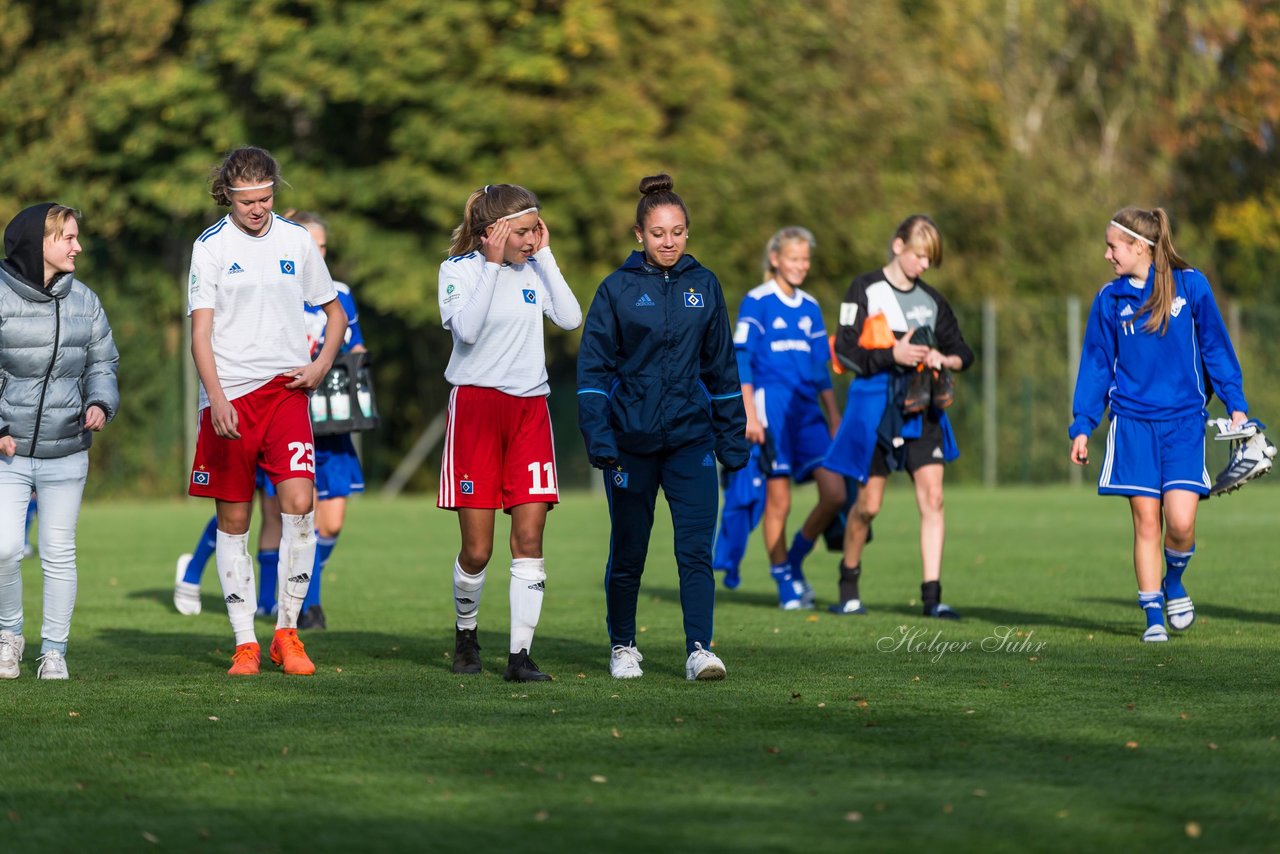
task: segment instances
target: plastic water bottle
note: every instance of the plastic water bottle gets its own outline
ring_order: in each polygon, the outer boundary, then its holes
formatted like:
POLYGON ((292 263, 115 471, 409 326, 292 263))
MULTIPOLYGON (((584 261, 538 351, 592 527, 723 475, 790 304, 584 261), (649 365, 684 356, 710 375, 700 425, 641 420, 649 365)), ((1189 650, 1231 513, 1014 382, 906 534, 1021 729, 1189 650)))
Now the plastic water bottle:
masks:
POLYGON ((326 395, 324 389, 317 389, 312 392, 310 399, 310 405, 311 419, 314 424, 328 420, 328 408, 326 395))
POLYGON ((369 384, 367 372, 362 369, 357 375, 356 391, 359 408, 364 417, 369 418, 373 417, 373 405, 371 391, 369 384))
POLYGON ((345 367, 337 366, 330 372, 327 385, 330 418, 335 421, 342 421, 349 420, 351 416, 351 405, 349 390, 348 373, 345 367))

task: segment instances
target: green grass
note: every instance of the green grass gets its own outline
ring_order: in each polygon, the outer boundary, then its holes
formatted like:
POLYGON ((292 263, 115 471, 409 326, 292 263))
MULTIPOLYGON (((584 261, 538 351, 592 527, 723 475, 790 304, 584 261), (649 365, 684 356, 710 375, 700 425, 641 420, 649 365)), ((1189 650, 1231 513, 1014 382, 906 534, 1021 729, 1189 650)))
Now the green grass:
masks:
MULTIPOLYGON (((319 671, 314 678, 287 678, 271 667, 252 680, 227 678, 231 637, 213 574, 206 574, 203 615, 184 619, 170 604, 173 559, 191 546, 210 509, 206 503, 96 503, 85 507, 80 526, 80 591, 68 658, 72 681, 48 684, 34 679, 40 619, 38 564, 25 563, 28 652, 21 679, 0 684, 0 852, 112 850, 275 851, 428 850, 889 850, 1274 849, 1280 816, 1275 520, 1280 517, 1280 491, 1265 483, 1202 506, 1198 554, 1187 577, 1200 614, 1194 629, 1164 645, 1141 645, 1126 505, 1082 489, 949 490, 945 599, 967 615, 963 623, 928 623, 919 616, 915 510, 906 481, 895 480, 864 563, 865 618, 778 611, 758 541, 753 543, 740 591, 718 593, 716 645, 729 670, 724 683, 687 684, 669 521, 662 501, 639 611, 645 677, 625 684, 608 677, 601 582, 608 522, 601 499, 572 494, 549 518, 547 596, 534 654, 553 684, 515 686, 502 682, 507 620, 505 549, 500 541, 481 610, 482 677, 458 678, 447 671, 452 645, 451 565, 457 539, 454 517, 423 500, 358 500, 325 579, 329 631, 304 634, 319 671), (915 629, 935 650, 882 649, 915 629)), ((824 605, 835 591, 835 556, 819 552, 807 566, 824 605)))

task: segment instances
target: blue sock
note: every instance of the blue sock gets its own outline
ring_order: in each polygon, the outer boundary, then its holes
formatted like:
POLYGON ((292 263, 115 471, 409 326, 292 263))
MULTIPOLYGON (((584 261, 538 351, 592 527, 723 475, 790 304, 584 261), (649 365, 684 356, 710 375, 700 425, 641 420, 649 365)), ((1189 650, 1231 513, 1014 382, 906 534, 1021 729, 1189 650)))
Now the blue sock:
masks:
POLYGON ((797 531, 793 539, 788 555, 791 574, 794 580, 803 582, 805 578, 802 569, 803 561, 813 549, 815 541, 805 537, 802 531, 797 531))
POLYGON ((209 559, 215 553, 217 540, 217 519, 215 515, 209 522, 205 528, 193 551, 191 560, 186 568, 183 580, 188 583, 199 585, 205 568, 209 559))
POLYGON ((1189 551, 1183 552, 1165 548, 1166 573, 1163 584, 1164 595, 1169 599, 1176 599, 1188 596, 1182 582, 1182 576, 1195 552, 1194 544, 1189 551))
POLYGON ((321 604, 321 579, 323 570, 329 558, 336 546, 337 536, 330 538, 317 535, 317 543, 312 575, 306 596, 303 603, 303 610, 321 604))
POLYGON ((259 550, 258 555, 260 582, 257 608, 261 613, 270 614, 277 604, 277 595, 279 552, 274 550, 259 550))
POLYGON ((1148 628, 1155 625, 1164 626, 1164 595, 1161 591, 1149 592, 1138 591, 1138 602, 1145 614, 1148 628))

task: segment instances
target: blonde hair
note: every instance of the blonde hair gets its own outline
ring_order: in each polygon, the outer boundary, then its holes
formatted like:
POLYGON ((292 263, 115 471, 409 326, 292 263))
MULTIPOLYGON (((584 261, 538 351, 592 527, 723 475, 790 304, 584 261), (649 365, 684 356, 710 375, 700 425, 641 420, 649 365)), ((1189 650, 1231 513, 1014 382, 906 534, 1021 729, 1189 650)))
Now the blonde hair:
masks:
POLYGON ((472 193, 465 204, 462 222, 453 230, 449 256, 456 256, 468 254, 480 246, 486 229, 503 217, 531 208, 540 209, 540 203, 535 194, 522 186, 510 184, 495 184, 486 186, 472 193))
POLYGON ((43 235, 44 239, 52 236, 56 239, 60 239, 64 236, 67 220, 73 219, 79 222, 81 218, 80 212, 70 207, 54 204, 49 209, 46 215, 43 235))
MULTIPOLYGON (((1150 241, 1152 260, 1156 273, 1151 293, 1139 312, 1149 312, 1149 316, 1143 327, 1147 332, 1164 334, 1169 324, 1176 291, 1172 269, 1189 269, 1191 265, 1181 258, 1174 248, 1171 237, 1171 227, 1168 215, 1162 208, 1142 209, 1135 207, 1125 207, 1112 216, 1112 221, 1150 241)), ((1121 238, 1132 244, 1138 239, 1122 233, 1121 238)))
POLYGON ((246 146, 230 152, 223 161, 212 169, 210 174, 211 194, 216 204, 225 207, 230 207, 232 203, 233 184, 238 181, 254 184, 270 182, 273 186, 273 193, 284 182, 278 162, 267 150, 251 146, 246 146))
POLYGON ((811 251, 816 247, 816 240, 812 232, 802 226, 790 226, 779 230, 767 242, 763 257, 762 268, 765 282, 775 276, 777 271, 772 262, 772 256, 780 251, 785 244, 796 242, 806 242, 811 251))
POLYGON ((943 244, 939 228, 931 218, 922 214, 916 214, 908 217, 900 223, 891 240, 889 258, 893 259, 892 243, 900 238, 906 246, 917 246, 925 250, 931 267, 941 267, 943 260, 943 244))

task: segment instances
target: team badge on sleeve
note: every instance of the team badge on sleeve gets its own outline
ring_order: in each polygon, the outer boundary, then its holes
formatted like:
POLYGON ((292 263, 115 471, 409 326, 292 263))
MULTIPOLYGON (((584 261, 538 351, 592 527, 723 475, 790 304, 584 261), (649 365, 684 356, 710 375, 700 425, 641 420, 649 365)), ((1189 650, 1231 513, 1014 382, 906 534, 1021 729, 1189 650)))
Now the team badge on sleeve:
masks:
POLYGON ((281 273, 285 275, 295 275, 295 265, 292 260, 282 259, 279 262, 281 273))
POLYGON ((704 308, 704 300, 703 295, 691 289, 690 291, 684 294, 684 303, 687 308, 704 308))

